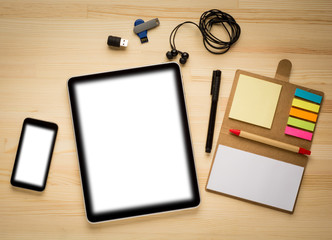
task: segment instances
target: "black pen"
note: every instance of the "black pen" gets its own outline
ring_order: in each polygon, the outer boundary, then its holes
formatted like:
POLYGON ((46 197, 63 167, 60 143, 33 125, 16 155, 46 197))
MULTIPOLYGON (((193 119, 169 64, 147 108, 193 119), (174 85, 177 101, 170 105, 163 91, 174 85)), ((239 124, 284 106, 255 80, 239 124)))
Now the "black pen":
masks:
POLYGON ((219 70, 214 70, 213 72, 211 88, 211 93, 212 97, 211 102, 211 106, 209 122, 208 130, 207 135, 206 146, 205 151, 208 153, 212 152, 211 151, 213 140, 213 138, 215 123, 217 106, 218 102, 220 85, 221 81, 221 71, 219 70))

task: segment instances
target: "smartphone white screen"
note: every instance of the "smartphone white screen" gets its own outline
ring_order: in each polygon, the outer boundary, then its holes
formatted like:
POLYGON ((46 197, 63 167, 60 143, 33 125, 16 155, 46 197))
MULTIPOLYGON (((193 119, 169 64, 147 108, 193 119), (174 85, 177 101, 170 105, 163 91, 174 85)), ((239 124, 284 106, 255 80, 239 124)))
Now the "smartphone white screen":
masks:
POLYGON ((47 128, 40 127, 27 123, 24 129, 23 138, 21 141, 21 147, 19 155, 17 159, 18 164, 16 169, 16 173, 13 180, 20 182, 27 183, 35 186, 42 187, 46 176, 48 163, 50 156, 52 148, 52 142, 54 137, 55 131, 47 128))
POLYGON ((181 119, 181 113, 179 97, 177 91, 177 84, 174 71, 170 70, 149 73, 128 75, 109 79, 97 79, 91 82, 77 84, 75 87, 78 116, 80 120, 81 133, 92 203, 92 210, 95 214, 169 203, 192 200, 193 196, 190 180, 189 162, 186 153, 186 142, 181 119))

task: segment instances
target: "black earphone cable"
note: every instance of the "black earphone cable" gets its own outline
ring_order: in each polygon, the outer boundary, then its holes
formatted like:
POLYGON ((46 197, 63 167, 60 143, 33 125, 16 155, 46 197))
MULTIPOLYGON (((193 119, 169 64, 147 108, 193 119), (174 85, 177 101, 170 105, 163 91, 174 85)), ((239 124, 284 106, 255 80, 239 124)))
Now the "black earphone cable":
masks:
POLYGON ((203 39, 203 43, 205 47, 210 53, 217 54, 223 54, 227 52, 235 42, 239 39, 241 32, 241 28, 236 22, 234 18, 230 15, 217 9, 213 9, 208 11, 207 11, 202 14, 199 21, 199 25, 191 21, 186 21, 177 25, 172 31, 169 38, 169 42, 172 49, 175 49, 180 53, 183 53, 176 49, 175 39, 176 34, 179 28, 185 24, 192 24, 196 26, 200 31, 202 35, 203 39), (229 37, 229 41, 225 41, 221 40, 211 33, 211 30, 214 24, 219 24, 223 26, 229 37), (230 30, 229 30, 225 24, 229 26, 230 30))
MULTIPOLYGON (((182 25, 189 23, 194 25, 201 31, 200 27, 195 23, 191 21, 186 21, 176 26, 172 31, 169 38, 170 45, 172 49, 176 49, 175 42, 175 37, 178 30, 182 25)), ((182 53, 182 52, 178 50, 177 50, 181 55, 182 53)))

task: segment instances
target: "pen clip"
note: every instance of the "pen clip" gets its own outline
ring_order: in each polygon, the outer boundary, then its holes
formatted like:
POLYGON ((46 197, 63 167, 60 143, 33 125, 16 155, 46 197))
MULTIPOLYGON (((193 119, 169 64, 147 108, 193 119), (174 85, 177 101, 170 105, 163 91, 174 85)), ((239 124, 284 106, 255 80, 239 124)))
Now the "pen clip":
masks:
POLYGON ((212 95, 213 91, 214 87, 215 89, 215 85, 216 79, 215 81, 216 77, 216 70, 214 70, 213 73, 212 77, 211 88, 210 95, 212 95))

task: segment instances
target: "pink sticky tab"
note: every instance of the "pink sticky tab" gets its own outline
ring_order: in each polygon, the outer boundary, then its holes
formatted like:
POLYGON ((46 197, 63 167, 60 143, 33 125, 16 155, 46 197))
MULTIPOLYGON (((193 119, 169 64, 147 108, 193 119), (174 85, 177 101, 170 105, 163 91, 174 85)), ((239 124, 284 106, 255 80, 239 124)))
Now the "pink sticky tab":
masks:
POLYGON ((311 141, 312 139, 313 134, 309 132, 302 130, 287 126, 286 125, 285 134, 293 136, 307 140, 311 141))

